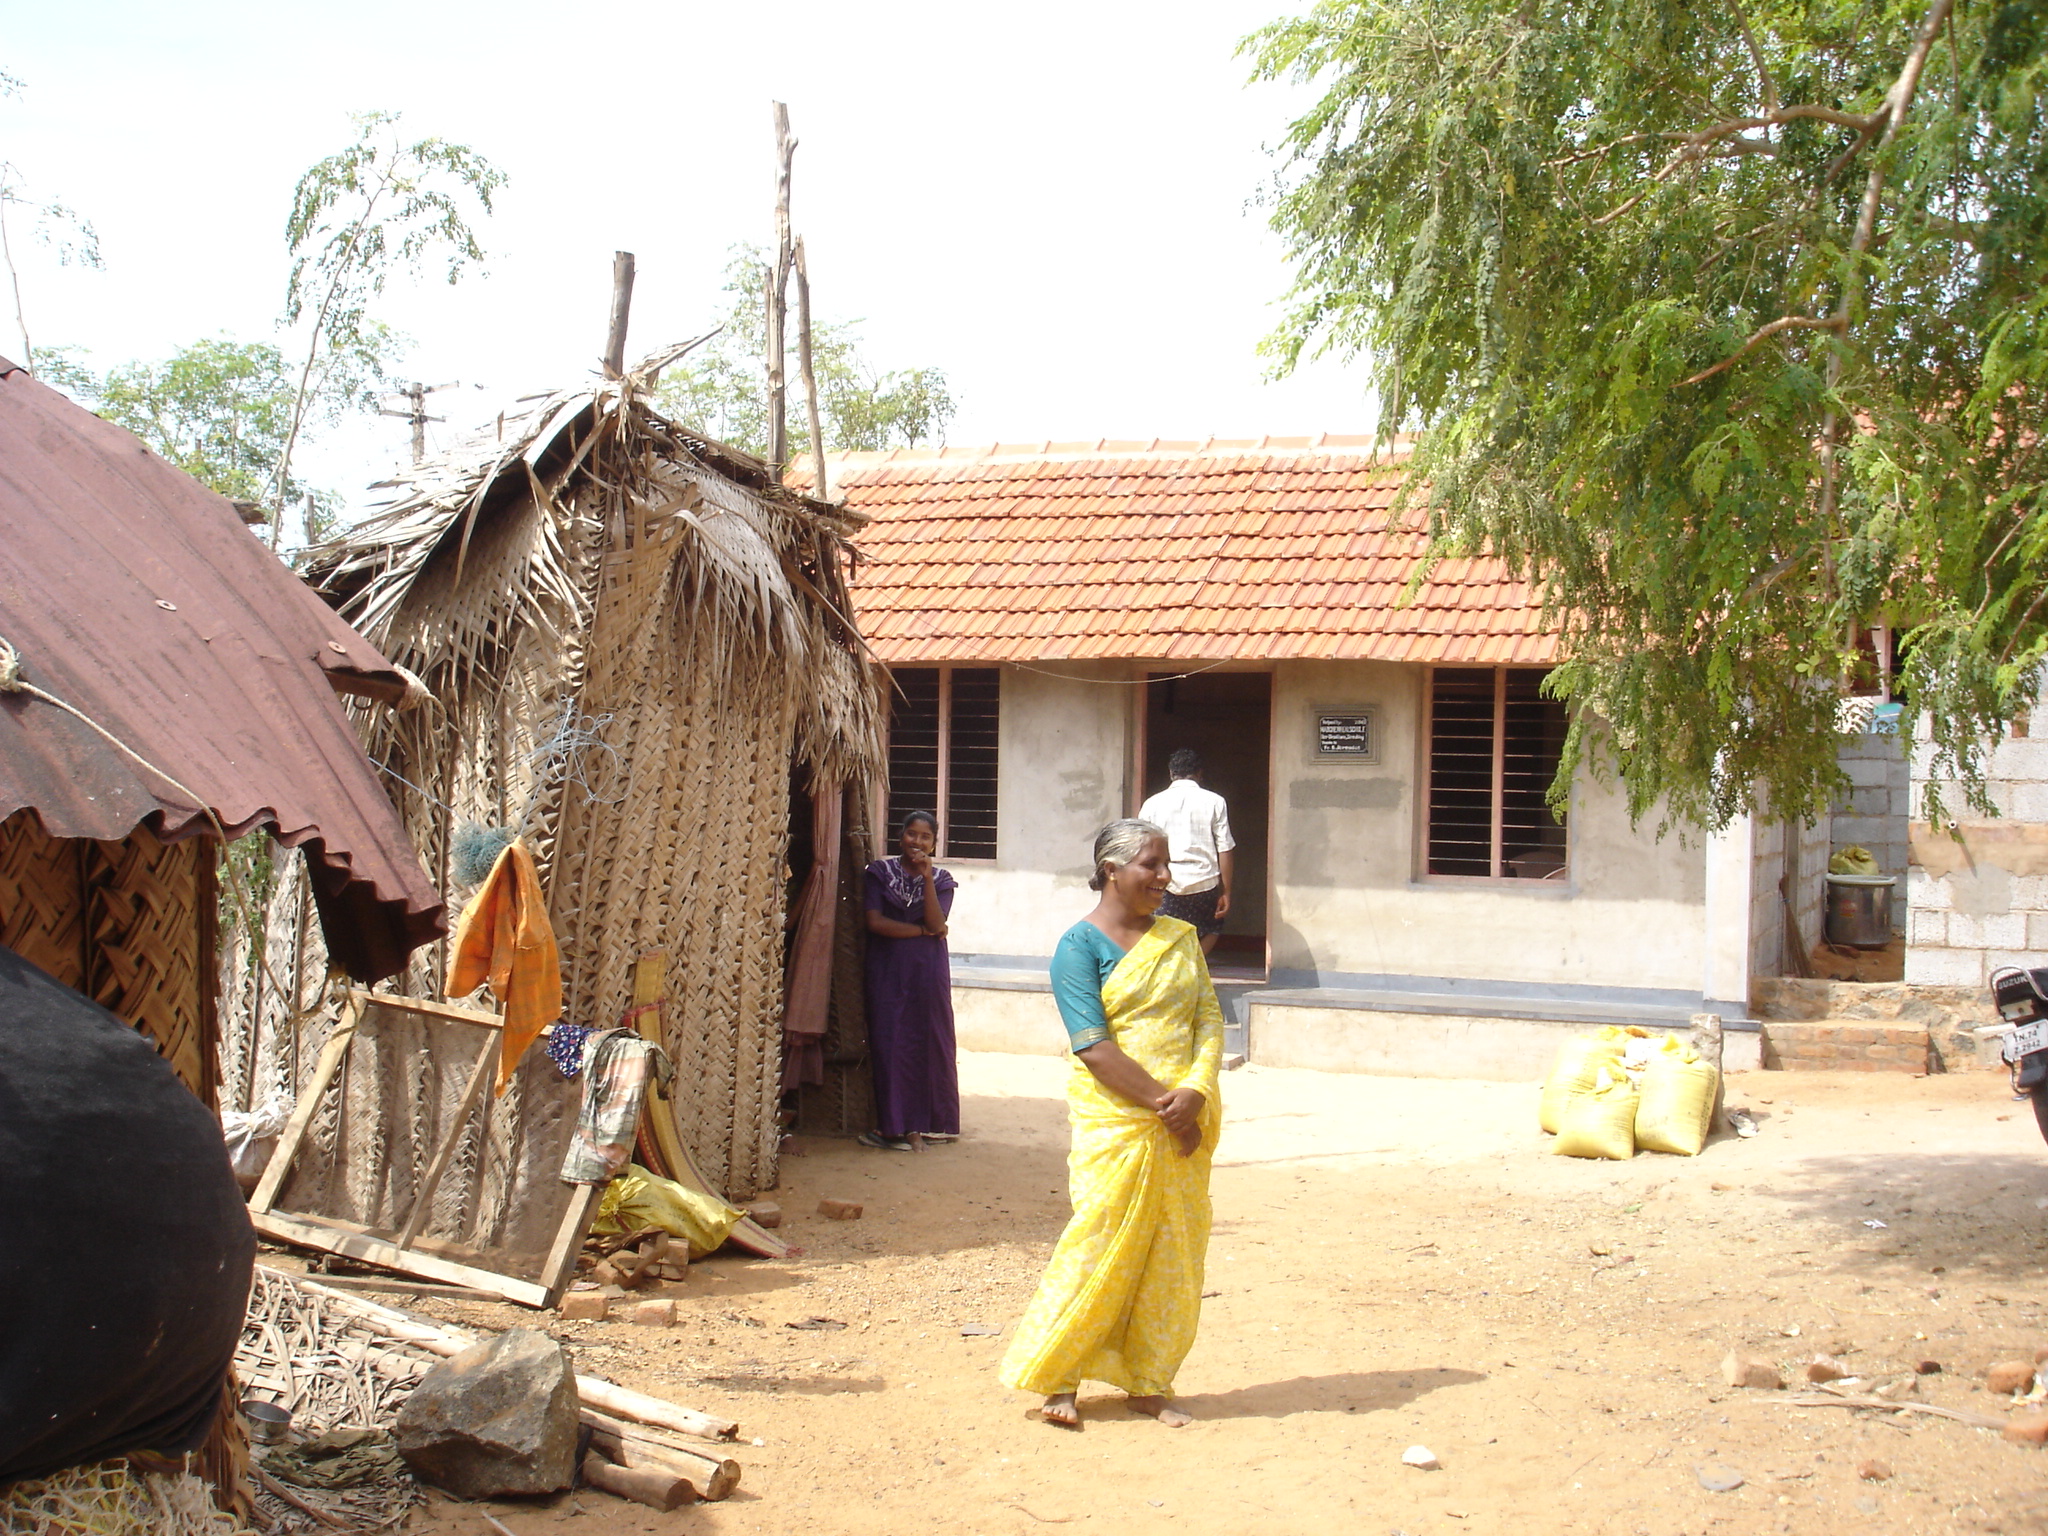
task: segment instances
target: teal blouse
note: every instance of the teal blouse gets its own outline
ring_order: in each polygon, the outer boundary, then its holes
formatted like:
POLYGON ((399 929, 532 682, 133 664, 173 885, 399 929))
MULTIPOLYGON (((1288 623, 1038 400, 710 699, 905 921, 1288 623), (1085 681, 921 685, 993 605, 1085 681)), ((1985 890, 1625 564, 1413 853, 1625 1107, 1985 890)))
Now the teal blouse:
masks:
POLYGON ((1070 1051, 1077 1052, 1110 1039, 1102 997, 1103 984, 1126 953, 1099 928, 1084 919, 1071 926, 1059 940, 1050 964, 1052 991, 1069 1036, 1070 1051))

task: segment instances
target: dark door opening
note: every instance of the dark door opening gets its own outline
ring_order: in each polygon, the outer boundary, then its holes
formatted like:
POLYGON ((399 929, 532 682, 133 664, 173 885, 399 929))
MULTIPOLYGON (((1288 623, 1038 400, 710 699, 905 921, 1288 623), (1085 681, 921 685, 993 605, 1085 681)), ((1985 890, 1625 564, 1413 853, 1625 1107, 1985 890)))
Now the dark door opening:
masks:
POLYGON ((1185 746, 1199 752, 1204 762, 1203 785, 1226 799, 1236 849, 1232 899, 1222 936, 1211 957, 1211 970, 1264 972, 1266 964, 1271 682, 1270 673, 1217 671, 1188 677, 1153 676, 1146 689, 1143 797, 1158 792, 1169 783, 1167 764, 1174 751, 1185 746))

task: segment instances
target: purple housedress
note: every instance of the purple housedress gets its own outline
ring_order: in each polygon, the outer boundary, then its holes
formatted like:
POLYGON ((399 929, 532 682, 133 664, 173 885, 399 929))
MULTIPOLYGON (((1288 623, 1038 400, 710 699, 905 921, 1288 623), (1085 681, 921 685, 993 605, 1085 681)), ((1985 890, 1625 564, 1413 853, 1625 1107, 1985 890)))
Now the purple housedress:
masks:
MULTIPOLYGON (((890 1137, 924 1134, 958 1135, 960 1119, 948 945, 944 935, 895 938, 870 933, 867 937, 866 977, 869 1044, 878 1132, 890 1137)), ((871 862, 865 869, 865 909, 901 923, 923 922, 922 880, 906 870, 897 858, 871 862)), ((935 869, 934 882, 943 911, 949 915, 956 883, 948 871, 935 869)))

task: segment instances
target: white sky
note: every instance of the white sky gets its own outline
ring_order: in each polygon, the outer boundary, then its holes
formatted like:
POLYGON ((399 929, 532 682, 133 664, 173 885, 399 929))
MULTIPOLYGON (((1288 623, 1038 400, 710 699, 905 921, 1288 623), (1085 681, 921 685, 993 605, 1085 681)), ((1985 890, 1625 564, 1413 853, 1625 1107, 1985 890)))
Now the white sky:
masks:
MULTIPOLYGON (((631 356, 708 329, 729 245, 770 240, 772 98, 788 101, 798 139, 793 222, 807 242, 819 317, 861 319, 866 354, 879 367, 939 366, 961 402, 951 442, 1359 432, 1371 427, 1361 369, 1327 362, 1273 384, 1255 347, 1275 321, 1289 273, 1255 199, 1276 164, 1265 152, 1306 97, 1277 87, 1247 87, 1237 39, 1308 0, 1198 0, 1185 4, 1058 0, 1020 8, 947 4, 570 4, 269 0, 75 0, 16 11, 0 39, 0 66, 28 88, 0 106, 0 156, 19 167, 31 195, 60 197, 98 227, 106 270, 59 269, 45 251, 17 243, 30 330, 37 344, 83 344, 97 366, 160 355, 206 334, 270 339, 286 272, 281 229, 296 175, 350 137, 350 110, 402 111, 407 130, 470 143, 512 177, 487 225, 488 273, 457 286, 395 284, 380 314, 415 340, 407 375, 487 386, 434 397, 451 433, 486 420, 514 396, 575 381, 602 349, 613 250, 638 256, 631 356)), ((350 497, 406 454, 405 424, 382 420, 323 443, 304 468, 350 497)), ((20 352, 12 323, 0 323, 0 353, 20 352)))

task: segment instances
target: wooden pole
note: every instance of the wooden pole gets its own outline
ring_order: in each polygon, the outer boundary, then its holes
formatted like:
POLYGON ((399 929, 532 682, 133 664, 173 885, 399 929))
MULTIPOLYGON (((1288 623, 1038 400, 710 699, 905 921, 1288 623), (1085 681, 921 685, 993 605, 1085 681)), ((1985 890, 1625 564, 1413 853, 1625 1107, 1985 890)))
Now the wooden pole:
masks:
POLYGON ((613 288, 604 363, 605 377, 617 379, 623 376, 626 339, 635 274, 635 258, 632 252, 618 251, 614 258, 613 288))
POLYGON ((627 1467, 661 1470, 689 1478, 706 1501, 724 1501, 738 1486, 742 1476, 739 1463, 731 1458, 691 1448, 653 1430, 621 1421, 585 1406, 581 1411, 582 1421, 592 1429, 592 1445, 609 1459, 627 1467))
POLYGON ((800 369, 805 390, 813 469, 813 495, 820 500, 830 500, 830 487, 821 422, 820 402, 814 368, 812 320, 804 241, 799 237, 795 240, 793 257, 798 311, 798 340, 800 369))
POLYGON ((587 1484, 618 1497, 635 1501, 659 1511, 667 1512, 696 1500, 696 1491, 687 1479, 661 1472, 623 1468, 610 1463, 593 1451, 585 1455, 582 1467, 583 1479, 587 1484))
POLYGON ((778 479, 787 462, 787 408, 785 375, 787 287, 792 263, 790 220, 791 174, 796 142, 791 135, 786 104, 777 101, 773 105, 777 160, 775 220, 778 245, 774 264, 768 276, 766 328, 767 333, 768 443, 770 468, 778 479))
POLYGON ((484 1040, 461 1098, 442 1140, 420 1182, 412 1209, 396 1239, 396 1247, 409 1248, 430 1215, 433 1198, 487 1085, 494 1076, 502 1051, 502 1043, 498 1033, 486 1031, 484 1040))

